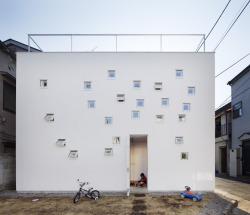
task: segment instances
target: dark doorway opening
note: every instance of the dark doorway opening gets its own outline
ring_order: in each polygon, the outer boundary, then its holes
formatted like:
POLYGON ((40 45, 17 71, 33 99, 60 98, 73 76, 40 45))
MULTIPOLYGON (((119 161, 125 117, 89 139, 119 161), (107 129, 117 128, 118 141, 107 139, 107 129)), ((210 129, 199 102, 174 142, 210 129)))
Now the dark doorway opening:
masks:
POLYGON ((242 161, 243 175, 248 176, 250 176, 250 141, 244 141, 242 144, 242 156, 243 160, 242 161))

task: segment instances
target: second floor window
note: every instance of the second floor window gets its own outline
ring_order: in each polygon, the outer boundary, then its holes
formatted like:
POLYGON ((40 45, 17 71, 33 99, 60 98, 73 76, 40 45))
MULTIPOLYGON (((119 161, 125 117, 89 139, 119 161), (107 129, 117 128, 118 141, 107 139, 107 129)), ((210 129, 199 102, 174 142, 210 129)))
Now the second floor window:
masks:
POLYGON ((87 81, 88 82, 84 82, 84 89, 88 89, 87 90, 92 88, 91 82, 87 81))
POLYGON ((237 118, 241 116, 242 116, 243 112, 242 114, 242 102, 241 101, 239 102, 234 105, 233 106, 233 119, 237 118))
POLYGON ((133 81, 133 86, 136 90, 137 89, 141 88, 141 81, 133 81))

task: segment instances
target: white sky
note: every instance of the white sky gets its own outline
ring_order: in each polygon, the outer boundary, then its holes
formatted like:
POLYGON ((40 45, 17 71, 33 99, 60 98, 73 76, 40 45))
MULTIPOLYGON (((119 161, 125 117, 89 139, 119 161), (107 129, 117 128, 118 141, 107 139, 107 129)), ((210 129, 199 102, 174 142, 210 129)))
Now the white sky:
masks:
MULTIPOLYGON (((21 42, 27 44, 27 34, 108 34, 112 33, 117 34, 207 34, 215 23, 228 1, 229 0, 0 0, 1 9, 0 16, 0 40, 4 41, 10 38, 21 42)), ((216 51, 216 55, 215 74, 219 73, 250 52, 250 3, 229 33, 216 51)), ((206 51, 213 51, 219 40, 244 3, 250 0, 232 0, 216 27, 206 42, 206 51)), ((249 65, 250 55, 222 75, 216 78, 216 98, 215 102, 217 107, 229 96, 231 92, 227 82, 249 65)), ((96 51, 104 49, 110 44, 114 44, 114 40, 110 39, 101 40, 106 46, 101 47, 97 40, 92 40, 86 50, 92 50, 97 46, 96 51)), ((38 38, 39 45, 45 50, 56 43, 56 39, 50 40, 45 39, 41 40, 38 38)), ((158 46, 158 39, 144 40, 148 46, 149 50, 157 50, 158 46)), ((69 49, 70 43, 64 43, 54 47, 69 49)), ((185 41, 184 43, 189 45, 182 49, 193 47, 193 45, 185 41)), ((140 49, 145 46, 140 46, 140 39, 136 43, 140 49)), ((194 43, 194 51, 199 43, 194 43)), ((74 42, 77 42, 78 38, 74 38, 74 42)), ((122 38, 120 41, 122 49, 122 38)))

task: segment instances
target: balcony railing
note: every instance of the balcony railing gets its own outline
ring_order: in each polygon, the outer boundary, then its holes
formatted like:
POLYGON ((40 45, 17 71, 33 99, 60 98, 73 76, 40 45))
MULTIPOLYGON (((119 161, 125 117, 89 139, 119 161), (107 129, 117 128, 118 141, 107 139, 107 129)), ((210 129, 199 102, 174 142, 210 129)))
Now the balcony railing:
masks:
POLYGON ((224 136, 230 134, 231 134, 232 130, 231 129, 231 123, 227 123, 229 124, 224 124, 220 126, 216 127, 215 131, 215 135, 216 139, 218 137, 224 136))

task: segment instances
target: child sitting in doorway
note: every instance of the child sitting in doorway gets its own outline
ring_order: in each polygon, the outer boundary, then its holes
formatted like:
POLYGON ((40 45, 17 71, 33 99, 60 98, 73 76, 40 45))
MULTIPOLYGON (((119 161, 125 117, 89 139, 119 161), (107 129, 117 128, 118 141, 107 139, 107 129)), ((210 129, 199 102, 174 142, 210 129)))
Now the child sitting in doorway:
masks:
POLYGON ((136 186, 138 187, 142 187, 147 184, 147 179, 145 175, 143 174, 145 173, 142 173, 140 174, 141 178, 138 182, 136 186))

